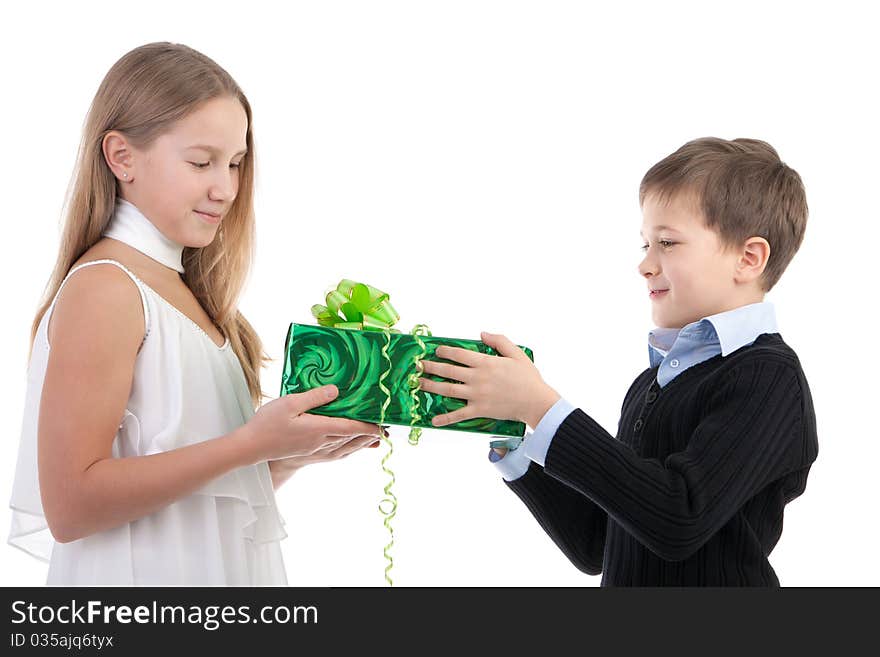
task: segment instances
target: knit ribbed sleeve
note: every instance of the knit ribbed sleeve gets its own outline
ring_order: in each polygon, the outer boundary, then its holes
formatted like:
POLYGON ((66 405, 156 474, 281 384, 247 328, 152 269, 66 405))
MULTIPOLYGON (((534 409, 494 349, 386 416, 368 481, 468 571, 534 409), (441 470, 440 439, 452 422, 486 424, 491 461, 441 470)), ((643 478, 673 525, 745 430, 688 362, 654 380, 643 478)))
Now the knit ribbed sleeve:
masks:
MULTIPOLYGON (((686 559, 714 536, 749 499, 773 481, 805 467, 801 395, 797 372, 782 360, 752 360, 728 372, 725 380, 709 397, 703 414, 689 438, 681 441, 687 447, 660 460, 640 457, 632 447, 614 438, 579 408, 572 412, 559 428, 546 455, 545 472, 606 510, 629 534, 661 558, 672 561, 686 559)), ((672 432, 677 430, 673 419, 672 432)))
POLYGON ((548 475, 539 465, 532 463, 526 474, 511 482, 505 482, 519 497, 545 531, 575 567, 588 574, 597 575, 602 572, 603 554, 606 536, 607 516, 605 511, 583 494, 548 475))
POLYGON ((573 410, 558 427, 546 453, 544 468, 533 462, 525 475, 505 483, 525 504, 540 525, 573 564, 587 574, 602 574, 601 586, 779 586, 779 580, 768 559, 782 533, 784 506, 804 492, 809 470, 818 455, 816 420, 810 389, 796 354, 777 333, 760 335, 755 342, 725 356, 719 354, 687 368, 663 387, 658 384, 656 366, 639 373, 624 398, 616 436, 612 436, 581 409, 573 410))

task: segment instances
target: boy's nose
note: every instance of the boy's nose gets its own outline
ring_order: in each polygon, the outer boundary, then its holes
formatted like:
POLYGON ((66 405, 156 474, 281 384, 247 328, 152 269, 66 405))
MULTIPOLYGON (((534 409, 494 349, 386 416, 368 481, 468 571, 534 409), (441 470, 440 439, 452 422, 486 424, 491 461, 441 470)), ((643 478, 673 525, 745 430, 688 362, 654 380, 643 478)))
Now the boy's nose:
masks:
POLYGON ((647 256, 638 264, 637 269, 639 275, 644 277, 649 274, 656 275, 656 267, 654 263, 650 261, 647 256))

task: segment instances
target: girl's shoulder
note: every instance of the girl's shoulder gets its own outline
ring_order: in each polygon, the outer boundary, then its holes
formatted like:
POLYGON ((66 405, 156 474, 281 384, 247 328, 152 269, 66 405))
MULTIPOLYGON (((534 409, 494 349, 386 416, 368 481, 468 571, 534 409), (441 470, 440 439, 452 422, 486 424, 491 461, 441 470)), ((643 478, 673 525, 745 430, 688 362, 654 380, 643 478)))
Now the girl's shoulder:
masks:
POLYGON ((143 339, 147 326, 146 305, 138 280, 137 263, 110 245, 103 245, 99 242, 83 254, 71 267, 52 307, 46 330, 49 345, 55 345, 59 332, 68 337, 81 333, 89 334, 92 340, 103 340, 108 337, 104 332, 113 331, 127 333, 133 343, 140 343, 143 339), (99 260, 111 260, 120 264, 122 268, 109 263, 84 266, 99 260))
MULTIPOLYGON (((143 280, 144 276, 149 274, 143 263, 144 256, 125 244, 109 238, 102 238, 82 254, 78 260, 71 266, 70 271, 89 262, 100 260, 113 260, 122 265, 138 278, 143 280)), ((94 269, 107 270, 115 269, 114 267, 99 267, 94 269)))

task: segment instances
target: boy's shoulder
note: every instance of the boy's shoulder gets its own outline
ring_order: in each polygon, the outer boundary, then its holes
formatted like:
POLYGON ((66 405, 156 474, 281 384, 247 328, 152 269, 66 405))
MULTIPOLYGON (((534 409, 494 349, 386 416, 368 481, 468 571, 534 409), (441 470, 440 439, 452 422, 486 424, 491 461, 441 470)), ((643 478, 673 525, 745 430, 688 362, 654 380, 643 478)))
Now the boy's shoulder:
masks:
MULTIPOLYGON (((802 366, 795 350, 785 342, 780 333, 765 333, 760 335, 750 344, 742 347, 724 356, 720 353, 713 357, 694 366, 700 370, 696 379, 691 381, 692 385, 713 387, 724 385, 738 369, 751 367, 758 363, 767 364, 775 362, 795 375, 800 384, 802 391, 808 388, 802 366)), ((656 366, 643 370, 633 382, 624 399, 624 406, 631 395, 638 391, 643 390, 656 382, 658 368, 656 366)), ((673 386, 668 394, 688 394, 686 385, 684 390, 679 386, 673 386)))
POLYGON ((788 380, 791 384, 789 391, 800 400, 804 412, 812 413, 812 397, 807 379, 797 354, 793 348, 785 342, 780 333, 766 333, 758 336, 752 344, 744 346, 722 358, 707 384, 711 386, 723 386, 736 377, 737 371, 743 368, 753 368, 757 366, 767 375, 778 381, 788 380), (773 366, 766 369, 766 365, 773 366))
POLYGON ((755 360, 767 361, 768 359, 777 360, 784 364, 788 364, 798 370, 802 371, 801 364, 796 352, 792 347, 785 342, 780 333, 766 333, 759 335, 751 344, 746 345, 724 357, 722 361, 732 366, 739 366, 755 360))
POLYGON ((724 369, 719 373, 724 374, 728 372, 727 368, 749 367, 756 363, 767 364, 775 363, 792 373, 799 382, 801 394, 809 396, 809 386, 800 360, 795 350, 785 342, 780 333, 768 333, 759 335, 751 345, 747 345, 723 358, 722 365, 724 369))
MULTIPOLYGON (((805 443, 803 454, 809 464, 816 459, 818 451, 818 444, 816 418, 811 391, 800 361, 794 349, 786 343, 779 333, 760 334, 751 345, 747 345, 725 357, 717 372, 719 376, 712 378, 711 385, 720 386, 735 378, 735 368, 769 364, 774 366, 763 370, 767 375, 763 383, 771 385, 775 395, 790 396, 797 400, 801 413, 799 423, 805 443)), ((739 381, 755 381, 750 377, 741 377, 739 381)))

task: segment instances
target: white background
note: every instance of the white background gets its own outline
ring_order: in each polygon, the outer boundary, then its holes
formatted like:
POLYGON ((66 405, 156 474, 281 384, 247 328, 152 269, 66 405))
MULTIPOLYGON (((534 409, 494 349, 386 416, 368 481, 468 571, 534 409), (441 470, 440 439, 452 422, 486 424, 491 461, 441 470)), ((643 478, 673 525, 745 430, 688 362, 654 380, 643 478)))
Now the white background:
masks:
MULTIPOLYGON (((0 34, 3 228, 0 414, 0 494, 9 500, 23 407, 29 327, 55 258, 63 203, 88 106, 107 69, 127 51, 150 41, 178 41, 208 54, 236 78, 253 104, 257 159, 258 256, 241 307, 260 333, 274 363, 263 372, 264 388, 277 395, 285 334, 290 321, 311 323, 309 307, 343 276, 389 291, 404 330, 426 322, 436 335, 478 338, 481 330, 501 332, 532 349, 546 381, 614 434, 625 390, 647 363, 650 302, 636 268, 642 254, 637 186, 646 169, 689 139, 705 136, 762 138, 804 177, 811 213, 803 247, 767 300, 775 303, 781 334, 799 355, 813 393, 821 447, 805 493, 786 508, 783 536, 769 558, 784 586, 880 585, 876 477, 880 456, 876 412, 876 269, 878 104, 875 96, 878 50, 866 3, 835 2, 830 12, 802 3, 648 3, 464 2, 242 3, 212 2, 14 3, 5 8, 0 34)), ((599 585, 568 562, 486 460, 487 436, 427 430, 418 448, 407 445, 405 428, 393 428, 397 494, 394 585, 599 585)), ((298 472, 276 495, 290 535, 282 544, 291 585, 383 586, 385 530, 377 506, 385 481, 379 466, 384 447, 298 472)), ((0 543, 0 583, 37 586, 45 581, 46 565, 0 543)), ((0 511, 0 531, 5 537, 10 512, 0 511)))

